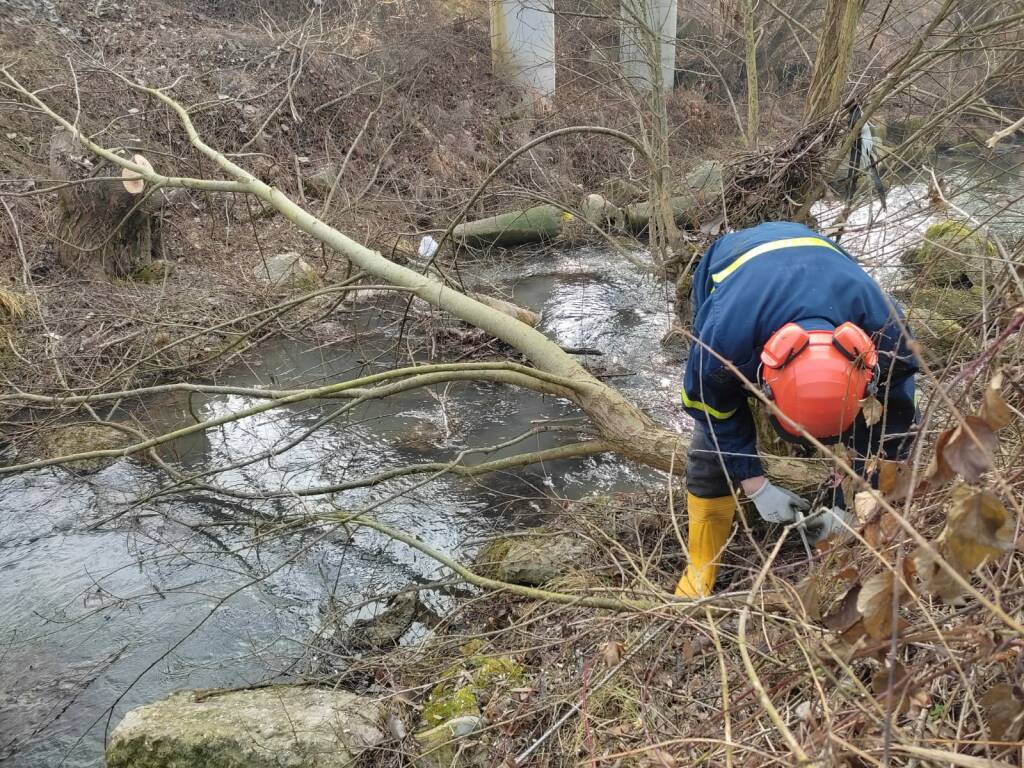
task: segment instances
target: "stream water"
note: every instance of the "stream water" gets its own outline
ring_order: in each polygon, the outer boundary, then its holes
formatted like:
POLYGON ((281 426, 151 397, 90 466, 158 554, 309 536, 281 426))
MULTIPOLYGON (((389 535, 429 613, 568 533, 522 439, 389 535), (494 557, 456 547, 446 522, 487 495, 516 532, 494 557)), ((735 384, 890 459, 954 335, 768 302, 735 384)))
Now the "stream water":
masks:
MULTIPOLYGON (((172 500, 144 500, 130 516, 110 518, 159 487, 165 478, 152 466, 124 459, 93 475, 79 476, 55 468, 0 481, 0 765, 93 768, 102 764, 103 733, 129 709, 184 687, 238 686, 287 672, 318 625, 327 596, 350 602, 440 575, 435 562, 370 531, 360 531, 350 539, 314 525, 289 533, 238 527, 239 515, 264 517, 325 509, 326 501, 291 497, 232 505, 200 492, 172 500)), ((574 417, 574 411, 556 400, 505 387, 464 384, 430 392, 418 391, 363 408, 352 419, 331 421, 283 455, 226 471, 217 477, 219 483, 241 491, 297 489, 368 475, 388 466, 451 458, 466 447, 495 445, 525 432, 536 420, 574 417)), ((605 250, 586 248, 488 267, 486 281, 510 289, 515 302, 543 312, 542 330, 564 346, 596 348, 605 354, 588 358, 663 425, 689 429, 678 402, 679 357, 659 344, 671 321, 670 291, 605 250)), ((374 514, 446 552, 465 553, 481 538, 536 516, 547 496, 578 497, 597 491, 634 489, 663 480, 615 457, 554 464, 476 479, 443 478, 422 486, 412 477, 337 496, 339 506, 350 509, 381 501, 374 514)), ((283 340, 262 349, 260 362, 236 368, 218 383, 279 388, 337 380, 376 370, 372 363, 383 345, 368 332, 359 343, 321 346, 283 340)), ((175 444, 164 456, 189 473, 229 465, 306 431, 337 404, 296 406, 249 418, 175 444)), ((880 275, 895 267, 895 258, 932 220, 925 183, 894 188, 886 214, 877 205, 855 211, 844 244, 880 275)), ((169 396, 142 403, 132 414, 153 429, 189 423, 189 408, 205 419, 252 405, 250 397, 224 396, 187 400, 169 396)), ((984 206, 1016 208, 996 221, 1020 232, 1021 155, 1006 155, 1000 182, 964 197, 973 214, 984 215, 984 206)), ((559 438, 546 434, 495 455, 555 445, 559 438)), ((816 213, 825 222, 837 209, 824 204, 816 213)))

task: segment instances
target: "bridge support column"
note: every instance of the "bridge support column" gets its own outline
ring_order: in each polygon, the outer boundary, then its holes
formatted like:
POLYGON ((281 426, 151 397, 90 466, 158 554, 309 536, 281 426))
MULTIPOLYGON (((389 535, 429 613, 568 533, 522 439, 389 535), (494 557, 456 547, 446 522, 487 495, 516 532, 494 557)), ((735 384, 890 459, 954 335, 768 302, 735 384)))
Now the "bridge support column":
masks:
POLYGON ((678 0, 621 0, 620 8, 621 30, 620 63, 624 77, 638 89, 651 90, 660 72, 661 85, 666 92, 673 88, 675 65, 675 51, 677 27, 678 0))
POLYGON ((495 73, 522 86, 538 96, 549 99, 555 92, 555 18, 551 6, 552 0, 490 0, 491 41, 492 61, 495 73))

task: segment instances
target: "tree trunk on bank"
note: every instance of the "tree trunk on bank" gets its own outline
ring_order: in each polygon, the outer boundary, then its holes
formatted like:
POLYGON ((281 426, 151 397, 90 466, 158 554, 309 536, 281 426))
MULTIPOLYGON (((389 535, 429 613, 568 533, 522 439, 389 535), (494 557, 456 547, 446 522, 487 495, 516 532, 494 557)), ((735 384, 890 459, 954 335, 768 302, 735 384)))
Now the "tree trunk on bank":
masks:
POLYGON ((744 20, 745 60, 747 99, 746 140, 748 147, 756 146, 756 138, 759 126, 759 90, 757 52, 757 43, 754 14, 754 5, 753 0, 744 0, 744 20))
MULTIPOLYGON (((155 242, 153 207, 143 193, 132 194, 119 179, 72 184, 58 190, 58 206, 59 220, 56 231, 56 251, 61 261, 66 267, 92 271, 100 268, 107 277, 128 277, 152 262, 155 242)), ((121 177, 121 168, 106 160, 92 162, 96 157, 85 151, 76 138, 67 130, 59 129, 52 134, 50 148, 50 167, 52 178, 60 181, 77 182, 91 178, 121 177)))
POLYGON ((805 108, 805 124, 838 110, 841 103, 854 47, 856 31, 864 6, 864 0, 829 0, 818 44, 817 51, 805 108))

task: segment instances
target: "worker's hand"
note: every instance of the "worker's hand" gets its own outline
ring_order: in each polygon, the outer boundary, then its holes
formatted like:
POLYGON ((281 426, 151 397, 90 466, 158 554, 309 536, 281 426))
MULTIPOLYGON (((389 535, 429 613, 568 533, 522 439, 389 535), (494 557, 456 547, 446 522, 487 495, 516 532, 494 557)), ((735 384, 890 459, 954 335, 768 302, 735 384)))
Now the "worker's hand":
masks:
POLYGON ((823 507, 815 514, 806 519, 805 528, 810 544, 816 544, 835 535, 841 538, 849 535, 851 527, 855 521, 853 515, 846 510, 837 506, 830 509, 823 507))
POLYGON ((749 499, 753 502, 759 514, 766 521, 772 523, 790 523, 797 520, 797 510, 802 512, 808 510, 810 505, 807 501, 794 493, 765 481, 756 491, 747 494, 749 499))

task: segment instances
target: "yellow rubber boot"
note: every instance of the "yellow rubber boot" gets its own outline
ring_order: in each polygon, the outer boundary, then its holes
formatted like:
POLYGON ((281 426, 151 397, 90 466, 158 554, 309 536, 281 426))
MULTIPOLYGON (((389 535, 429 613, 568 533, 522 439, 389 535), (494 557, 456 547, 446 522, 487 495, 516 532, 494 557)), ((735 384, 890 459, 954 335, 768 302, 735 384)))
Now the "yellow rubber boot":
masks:
POLYGON ((721 553, 728 539, 737 504, 732 496, 700 498, 688 493, 687 499, 689 520, 688 527, 688 543, 690 562, 675 590, 675 595, 694 599, 707 596, 711 593, 717 574, 721 553))

